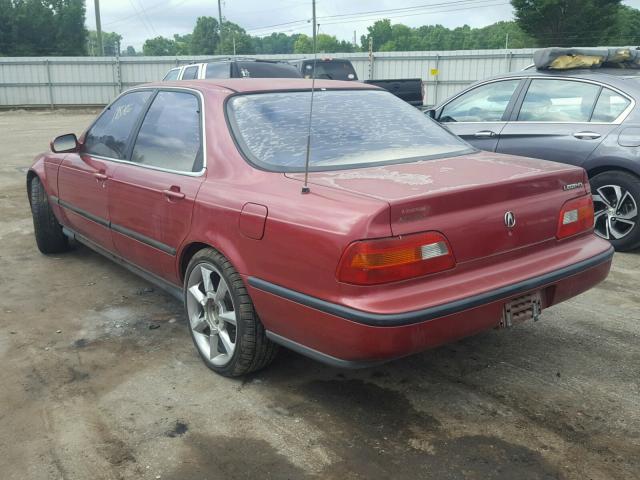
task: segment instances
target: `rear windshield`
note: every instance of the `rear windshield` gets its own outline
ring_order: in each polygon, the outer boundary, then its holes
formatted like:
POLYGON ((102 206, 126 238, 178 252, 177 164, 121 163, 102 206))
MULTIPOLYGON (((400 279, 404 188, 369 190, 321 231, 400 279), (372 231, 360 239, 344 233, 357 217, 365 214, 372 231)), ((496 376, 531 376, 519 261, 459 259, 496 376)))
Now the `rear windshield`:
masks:
MULTIPOLYGON (((368 90, 316 90, 314 99, 311 138, 310 171, 331 170, 395 163, 404 163, 469 153, 475 150, 416 109, 386 91, 368 90)), ((306 151, 310 97, 310 91, 297 91, 239 95, 232 97, 226 106, 231 126, 240 149, 252 163, 267 170, 283 172, 303 171, 306 151)))
MULTIPOLYGON (((316 60, 316 72, 315 77, 320 79, 343 80, 357 80, 357 75, 351 63, 344 61, 328 61, 316 60)), ((306 62, 304 65, 303 77, 307 78, 313 78, 313 62, 306 62)))
POLYGON ((238 71, 241 78, 251 77, 249 78, 301 78, 301 75, 297 69, 292 65, 281 63, 257 62, 237 62, 238 71))

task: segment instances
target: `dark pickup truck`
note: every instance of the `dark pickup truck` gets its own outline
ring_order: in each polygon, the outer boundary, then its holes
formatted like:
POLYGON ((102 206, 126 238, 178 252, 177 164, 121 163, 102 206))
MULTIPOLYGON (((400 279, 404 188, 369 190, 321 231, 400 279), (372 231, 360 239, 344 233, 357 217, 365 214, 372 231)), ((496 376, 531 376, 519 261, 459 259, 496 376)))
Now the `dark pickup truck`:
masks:
MULTIPOLYGON (((314 60, 315 62, 315 77, 319 79, 358 81, 357 74, 351 62, 347 59, 333 58, 320 58, 316 59, 306 59, 289 61, 300 70, 301 74, 306 78, 312 78, 314 74, 314 60)), ((422 80, 418 78, 412 79, 391 79, 365 80, 364 83, 378 86, 387 90, 403 100, 415 106, 423 106, 422 80)))

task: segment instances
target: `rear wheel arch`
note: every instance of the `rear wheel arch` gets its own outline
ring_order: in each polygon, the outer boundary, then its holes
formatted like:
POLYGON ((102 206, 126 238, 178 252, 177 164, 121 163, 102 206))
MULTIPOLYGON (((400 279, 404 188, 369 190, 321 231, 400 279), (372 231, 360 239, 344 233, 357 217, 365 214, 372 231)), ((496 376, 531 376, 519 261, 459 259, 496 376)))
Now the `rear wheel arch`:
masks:
POLYGON ((200 251, 204 249, 212 249, 224 256, 233 266, 238 272, 244 272, 246 271, 244 262, 243 262, 239 253, 236 248, 221 248, 217 242, 204 241, 190 241, 185 244, 179 255, 179 278, 181 282, 184 282, 186 270, 192 258, 200 251))
POLYGON ((607 172, 621 172, 629 174, 634 176, 640 180, 640 175, 632 170, 627 168, 616 165, 600 165, 587 170, 587 174, 590 179, 594 177, 599 174, 607 172))

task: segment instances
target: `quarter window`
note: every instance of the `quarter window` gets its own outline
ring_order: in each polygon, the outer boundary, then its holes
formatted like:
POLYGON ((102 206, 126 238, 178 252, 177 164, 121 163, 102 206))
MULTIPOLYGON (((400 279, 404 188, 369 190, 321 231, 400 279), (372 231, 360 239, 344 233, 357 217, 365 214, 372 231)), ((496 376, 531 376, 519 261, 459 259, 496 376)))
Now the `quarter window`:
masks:
POLYGON ((184 71, 182 76, 182 80, 185 80, 196 79, 198 70, 198 66, 193 66, 191 67, 186 67, 184 71))
POLYGON ((438 120, 445 123, 450 122, 478 122, 501 121, 513 94, 521 80, 509 80, 505 81, 494 82, 477 87, 470 91, 458 97, 445 106, 438 120))
POLYGON ((196 96, 189 93, 170 91, 161 91, 156 96, 145 117, 137 137, 131 160, 133 162, 181 172, 196 172, 202 169, 202 160, 199 104, 196 96))
POLYGON ((87 133, 84 142, 84 153, 118 159, 125 159, 128 142, 133 129, 146 103, 152 94, 152 91, 139 91, 123 95, 111 104, 103 113, 87 133))
POLYGON ((532 80, 525 97, 517 119, 519 121, 556 122, 589 122, 594 104, 600 90, 600 86, 583 82, 564 80, 532 80))
POLYGON ((163 79, 164 81, 177 80, 179 75, 180 70, 179 68, 175 68, 175 69, 170 70, 163 79))
POLYGON ((615 121, 631 102, 628 99, 617 93, 607 88, 603 88, 595 107, 591 121, 594 122, 609 123, 615 121))
POLYGON ((206 68, 205 77, 208 78, 230 78, 230 64, 226 62, 216 62, 207 64, 206 68))

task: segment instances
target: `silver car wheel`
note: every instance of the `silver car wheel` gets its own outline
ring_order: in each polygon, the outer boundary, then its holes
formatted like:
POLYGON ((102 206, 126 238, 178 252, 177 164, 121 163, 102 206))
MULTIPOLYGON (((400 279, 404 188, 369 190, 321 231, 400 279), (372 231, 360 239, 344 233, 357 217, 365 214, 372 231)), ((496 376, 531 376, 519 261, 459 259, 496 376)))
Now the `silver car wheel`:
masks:
POLYGON ((236 347, 237 331, 236 311, 233 299, 227 283, 221 273, 212 265, 208 263, 202 263, 195 266, 189 276, 187 284, 187 313, 190 325, 197 347, 205 358, 209 359, 213 365, 223 366, 231 361, 236 347))
POLYGON ((608 240, 617 239, 621 239, 628 235, 633 229, 638 221, 638 209, 636 201, 630 193, 619 185, 605 185, 598 188, 593 196, 595 214, 594 221, 595 233, 599 236, 608 240))

